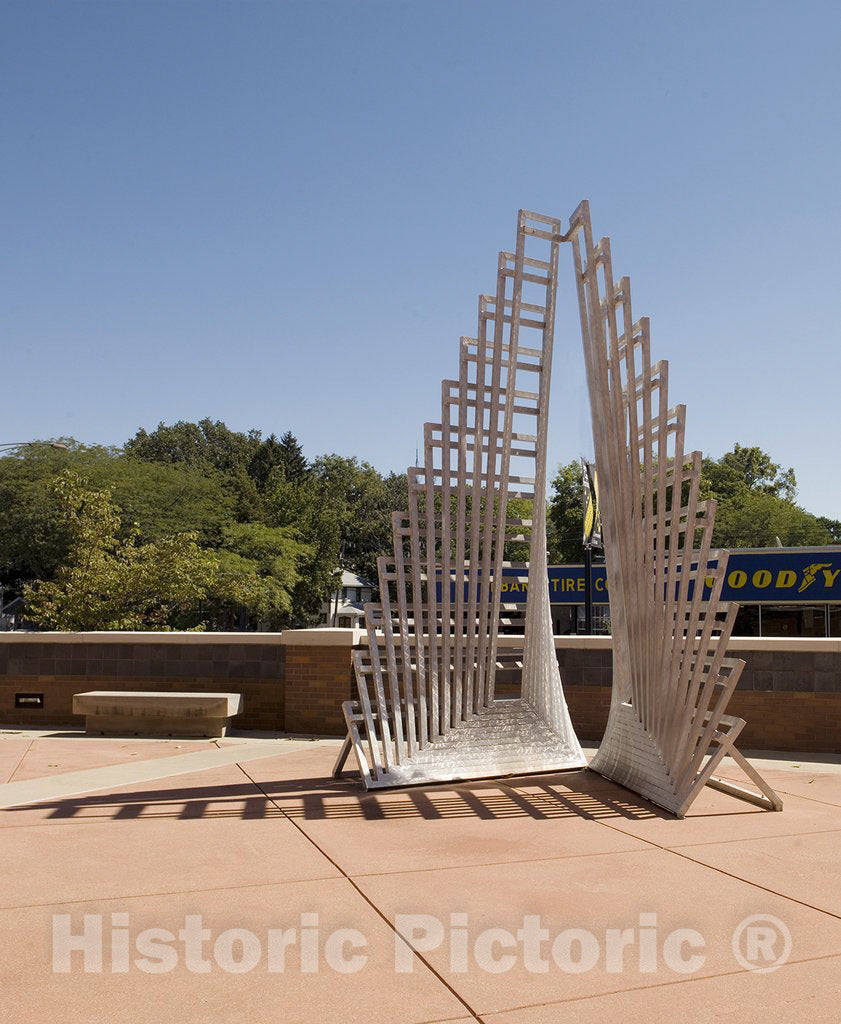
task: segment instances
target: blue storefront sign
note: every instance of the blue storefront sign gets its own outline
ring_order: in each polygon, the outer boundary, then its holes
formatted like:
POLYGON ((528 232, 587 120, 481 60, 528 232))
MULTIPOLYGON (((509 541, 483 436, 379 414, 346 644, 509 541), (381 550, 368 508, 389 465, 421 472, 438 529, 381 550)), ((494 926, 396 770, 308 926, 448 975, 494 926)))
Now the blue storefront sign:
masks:
POLYGON ((841 602, 841 547, 823 549, 807 548, 779 548, 752 550, 735 550, 731 552, 722 596, 724 600, 732 600, 744 603, 828 603, 841 602))
MULTIPOLYGON (((743 604, 808 604, 841 603, 841 547, 828 548, 800 548, 738 549, 731 552, 721 599, 737 601, 743 604)), ((585 599, 585 578, 583 565, 562 565, 548 567, 548 584, 551 604, 583 604, 585 599)), ((526 604, 528 590, 528 570, 503 569, 501 600, 505 603, 526 604)), ((597 565, 592 568, 593 601, 596 605, 609 603, 608 582, 604 565, 597 565)), ((451 588, 451 600, 455 597, 455 584, 451 588)), ((710 561, 711 568, 718 563, 710 561)))

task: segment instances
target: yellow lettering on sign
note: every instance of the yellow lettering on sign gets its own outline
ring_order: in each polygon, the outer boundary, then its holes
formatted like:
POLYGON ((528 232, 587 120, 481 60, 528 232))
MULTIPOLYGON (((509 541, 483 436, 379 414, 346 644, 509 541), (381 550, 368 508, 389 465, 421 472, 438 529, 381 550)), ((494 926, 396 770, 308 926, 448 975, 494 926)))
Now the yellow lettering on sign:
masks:
POLYGON ((770 585, 772 579, 772 575, 770 571, 766 569, 758 570, 753 574, 752 583, 758 588, 764 588, 770 585))
POLYGON ((794 586, 797 581, 797 573, 791 570, 780 570, 777 575, 776 586, 778 588, 788 588, 794 586))
POLYGON ((520 587, 516 581, 512 581, 509 586, 509 591, 513 593, 514 592, 520 592, 520 587))
POLYGON ((583 591, 585 588, 585 582, 584 578, 579 578, 576 582, 577 584, 576 589, 579 591, 583 591))
POLYGON ((729 573, 728 578, 728 583, 733 589, 738 589, 744 586, 747 581, 747 576, 745 572, 741 570, 734 570, 729 573))
POLYGON ((832 587, 837 576, 841 573, 841 569, 838 569, 832 572, 828 569, 824 569, 823 571, 825 578, 825 584, 828 589, 832 587))
POLYGON ((501 592, 505 593, 506 592, 508 591, 508 583, 506 582, 502 582, 501 585, 501 592))
POLYGON ((707 576, 705 579, 705 586, 708 588, 712 588, 714 584, 714 576, 707 576))

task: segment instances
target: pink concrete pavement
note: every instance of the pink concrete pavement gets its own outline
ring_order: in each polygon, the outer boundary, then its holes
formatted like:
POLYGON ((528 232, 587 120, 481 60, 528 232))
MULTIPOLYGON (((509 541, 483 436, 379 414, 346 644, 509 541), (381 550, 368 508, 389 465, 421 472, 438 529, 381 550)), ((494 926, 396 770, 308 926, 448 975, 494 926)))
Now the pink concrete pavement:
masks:
POLYGON ((132 761, 179 755, 183 753, 226 745, 226 739, 213 740, 195 739, 155 739, 137 740, 121 738, 89 738, 79 729, 57 730, 53 732, 40 730, 0 730, 0 783, 39 778, 72 771, 121 764, 132 761))
MULTIPOLYGON (((329 776, 336 744, 313 743, 309 748, 0 811, 0 917, 5 953, 0 968, 5 1020, 124 1024, 154 1022, 364 1022, 368 1024, 540 1024, 601 1021, 771 1024, 839 1021, 841 981, 841 773, 832 765, 776 766, 765 772, 784 794, 787 809, 775 815, 708 789, 683 822, 587 771, 364 795, 352 777, 337 782, 329 776), (760 952, 732 943, 734 931, 755 914, 783 922, 792 942, 787 962, 768 974, 748 968, 767 965, 760 952), (102 971, 84 972, 81 952, 71 953, 69 974, 53 972, 55 921, 68 919, 74 934, 84 928, 85 917, 103 927, 102 971), (440 921, 443 941, 412 954, 394 931, 410 927, 403 915, 427 915, 417 935, 440 921), (211 936, 202 948, 208 970, 192 968, 178 933, 197 915, 211 936), (506 940, 538 915, 546 933, 536 960, 506 940), (145 929, 162 929, 176 962, 133 945, 145 929), (270 929, 287 931, 282 964, 268 959, 270 929), (674 929, 692 929, 698 936, 678 947, 678 959, 666 954, 674 929), (630 934, 619 962, 607 954, 609 932, 630 934), (358 970, 344 971, 348 957, 367 957, 358 970), (598 949, 592 964, 582 960, 594 941, 598 949), (557 964, 550 950, 560 942, 557 964)), ((44 741, 31 770, 66 771, 124 762, 79 736, 62 762, 44 741)), ((0 741, 0 773, 25 753, 0 741)), ((156 741, 133 741, 138 757, 162 757, 156 741)))

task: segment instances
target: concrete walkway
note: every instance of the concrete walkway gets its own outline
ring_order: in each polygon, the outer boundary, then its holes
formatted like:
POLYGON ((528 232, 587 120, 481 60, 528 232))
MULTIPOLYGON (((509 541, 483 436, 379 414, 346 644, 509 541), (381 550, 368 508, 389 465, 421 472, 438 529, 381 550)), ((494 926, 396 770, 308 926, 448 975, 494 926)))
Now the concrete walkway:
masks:
MULTIPOLYGON (((188 773, 311 749, 314 741, 288 738, 249 740, 243 737, 230 737, 220 741, 189 740, 145 741, 114 739, 83 739, 101 757, 103 747, 114 754, 105 764, 77 771, 63 771, 0 784, 0 808, 60 799, 78 794, 142 783, 188 773), (119 755, 127 750, 138 760, 124 762, 119 755), (165 756, 149 757, 149 753, 158 750, 165 756)), ((33 756, 33 749, 38 741, 38 755, 46 746, 54 758, 63 759, 68 738, 78 740, 73 745, 78 749, 80 737, 63 737, 64 742, 48 733, 42 733, 32 739, 17 765, 15 774, 19 774, 33 756)), ((317 741, 331 747, 338 747, 339 741, 317 741)), ((0 764, 3 747, 0 743, 0 764)), ((43 771, 43 756, 39 760, 43 771)))
MULTIPOLYGON (((838 1021, 841 1002, 841 786, 838 759, 819 764, 788 755, 767 759, 761 768, 783 795, 786 809, 776 815, 708 789, 681 822, 588 771, 363 795, 353 779, 330 779, 336 743, 247 739, 224 746, 155 754, 139 763, 97 764, 93 788, 65 793, 86 770, 74 759, 74 771, 42 778, 43 794, 0 812, 0 927, 6 940, 2 980, 4 1006, 13 1022, 77 1021, 85 1024, 331 1022, 370 1024, 517 1024, 675 1022, 770 1024, 838 1021)), ((75 759, 104 757, 95 741, 77 737, 75 759)))

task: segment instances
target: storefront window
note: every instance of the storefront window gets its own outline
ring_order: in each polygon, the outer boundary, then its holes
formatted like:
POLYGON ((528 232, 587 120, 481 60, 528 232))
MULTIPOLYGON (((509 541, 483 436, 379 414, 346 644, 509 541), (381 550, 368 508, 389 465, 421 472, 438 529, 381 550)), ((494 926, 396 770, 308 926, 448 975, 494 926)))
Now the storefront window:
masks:
POLYGON ((759 626, 759 605, 742 605, 737 614, 733 630, 732 635, 736 636, 753 637, 760 635, 759 626))
POLYGON ((763 607, 761 617, 761 636, 787 636, 820 637, 826 636, 826 606, 777 605, 763 607))
POLYGON ((553 620, 553 629, 555 635, 567 635, 577 633, 577 606, 571 606, 555 605, 551 608, 553 620))
MULTIPOLYGON (((841 604, 831 605, 769 605, 743 604, 738 611, 733 631, 733 636, 746 637, 798 637, 841 637, 841 604), (827 613, 829 617, 829 633, 827 633, 827 613)), ((584 605, 572 606, 552 605, 552 615, 555 635, 580 634, 584 632, 584 605)), ((610 633, 610 607, 597 605, 593 608, 593 632, 597 634, 610 633)), ((521 624, 518 631, 522 632, 521 624)))

